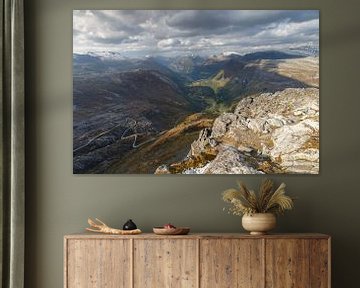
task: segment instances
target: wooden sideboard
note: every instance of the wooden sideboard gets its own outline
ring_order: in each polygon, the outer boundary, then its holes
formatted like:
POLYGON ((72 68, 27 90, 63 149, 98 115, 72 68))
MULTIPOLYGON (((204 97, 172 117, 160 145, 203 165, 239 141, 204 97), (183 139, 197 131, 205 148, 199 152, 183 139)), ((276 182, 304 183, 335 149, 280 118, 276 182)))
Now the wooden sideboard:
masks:
POLYGON ((329 288, 331 284, 330 267, 330 237, 322 234, 274 234, 262 236, 252 236, 245 234, 192 234, 184 236, 160 236, 153 234, 144 234, 133 236, 121 236, 90 234, 65 235, 64 244, 64 288, 171 288, 175 287, 188 288, 286 288, 329 288))

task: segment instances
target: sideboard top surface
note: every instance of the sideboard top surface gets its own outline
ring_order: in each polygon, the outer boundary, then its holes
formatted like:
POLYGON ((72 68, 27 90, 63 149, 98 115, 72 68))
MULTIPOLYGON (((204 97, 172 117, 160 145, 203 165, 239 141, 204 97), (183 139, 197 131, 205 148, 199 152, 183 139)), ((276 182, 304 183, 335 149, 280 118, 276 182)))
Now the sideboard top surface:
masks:
POLYGON ((66 235, 63 237, 66 239, 165 239, 163 238, 170 239, 172 238, 177 239, 209 239, 213 238, 220 239, 218 238, 227 239, 288 239, 328 239, 331 237, 329 235, 317 233, 293 233, 279 234, 253 235, 248 234, 244 233, 191 233, 187 235, 157 235, 153 233, 144 233, 136 235, 115 235, 96 233, 89 233, 86 232, 82 233, 78 233, 66 235))

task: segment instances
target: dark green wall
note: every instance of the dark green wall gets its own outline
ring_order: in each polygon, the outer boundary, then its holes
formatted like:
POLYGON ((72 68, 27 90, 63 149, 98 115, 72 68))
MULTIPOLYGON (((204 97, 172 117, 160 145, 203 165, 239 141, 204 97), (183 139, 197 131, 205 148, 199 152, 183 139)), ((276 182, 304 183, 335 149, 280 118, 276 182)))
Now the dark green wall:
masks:
POLYGON ((129 1, 63 0, 27 0, 25 4, 26 12, 26 100, 27 104, 26 161, 27 196, 26 213, 26 287, 41 288, 61 288, 63 284, 63 234, 83 231, 88 216, 98 217, 115 226, 120 226, 128 218, 133 218, 141 228, 148 232, 152 226, 168 222, 178 225, 190 225, 196 232, 241 232, 240 218, 229 215, 222 210, 223 206, 219 192, 233 185, 239 177, 250 185, 257 185, 261 178, 254 176, 99 176, 72 176, 72 13, 72 9, 122 9, 126 8, 149 9, 205 9, 320 9, 321 37, 321 90, 321 149, 320 176, 271 176, 278 184, 281 180, 288 184, 288 193, 299 196, 295 210, 279 220, 279 232, 323 232, 333 236, 333 287, 359 287, 360 231, 359 215, 360 199, 360 151, 359 121, 360 95, 359 90, 360 24, 358 13, 360 6, 354 1, 317 0, 307 1, 271 0, 226 1, 161 1, 133 0, 129 1))

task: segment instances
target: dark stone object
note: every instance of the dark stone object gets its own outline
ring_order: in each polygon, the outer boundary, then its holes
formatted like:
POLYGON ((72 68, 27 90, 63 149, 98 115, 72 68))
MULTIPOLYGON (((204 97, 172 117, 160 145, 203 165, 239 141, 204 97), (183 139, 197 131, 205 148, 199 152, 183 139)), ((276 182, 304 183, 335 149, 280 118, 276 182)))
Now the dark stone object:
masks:
POLYGON ((123 226, 123 230, 133 230, 137 229, 137 228, 136 224, 131 220, 133 219, 129 219, 123 226))

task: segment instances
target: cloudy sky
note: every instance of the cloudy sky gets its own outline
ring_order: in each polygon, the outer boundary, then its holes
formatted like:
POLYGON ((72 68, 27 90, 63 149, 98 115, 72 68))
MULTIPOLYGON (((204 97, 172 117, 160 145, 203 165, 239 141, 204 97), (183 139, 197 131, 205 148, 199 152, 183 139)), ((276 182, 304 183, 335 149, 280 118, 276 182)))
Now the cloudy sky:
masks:
POLYGON ((124 10, 73 10, 73 49, 75 53, 110 51, 120 52, 127 56, 139 56, 160 54, 165 55, 172 55, 181 53, 207 55, 228 52, 248 53, 254 51, 276 49, 284 49, 304 45, 311 45, 318 46, 319 38, 319 12, 310 10, 268 10, 262 11, 256 10, 124 10))

